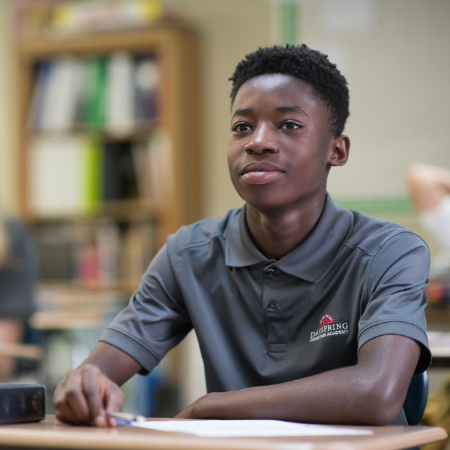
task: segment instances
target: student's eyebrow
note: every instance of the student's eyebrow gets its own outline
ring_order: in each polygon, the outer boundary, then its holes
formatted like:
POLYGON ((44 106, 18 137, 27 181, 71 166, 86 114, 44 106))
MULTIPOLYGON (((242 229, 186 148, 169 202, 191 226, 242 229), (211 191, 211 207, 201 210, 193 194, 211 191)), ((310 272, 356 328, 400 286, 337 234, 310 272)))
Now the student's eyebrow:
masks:
POLYGON ((306 116, 308 116, 308 114, 298 106, 281 106, 276 108, 276 110, 280 112, 297 112, 306 116))
MULTIPOLYGON (((296 112, 304 115, 308 117, 309 117, 307 113, 298 106, 280 106, 276 108, 276 111, 281 112, 296 112)), ((243 109, 238 109, 232 114, 232 118, 236 116, 246 116, 250 115, 253 111, 253 108, 241 108, 243 109)))
POLYGON ((232 118, 239 115, 242 116, 246 116, 252 113, 253 112, 253 108, 241 108, 243 109, 238 109, 232 114, 232 118))

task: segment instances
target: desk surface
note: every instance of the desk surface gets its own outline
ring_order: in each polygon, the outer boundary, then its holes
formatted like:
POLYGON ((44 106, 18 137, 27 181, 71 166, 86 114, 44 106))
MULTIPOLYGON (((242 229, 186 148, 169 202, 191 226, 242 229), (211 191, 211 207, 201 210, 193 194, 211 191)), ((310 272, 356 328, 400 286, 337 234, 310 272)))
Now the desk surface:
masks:
POLYGON ((41 449, 49 449, 130 450, 231 450, 335 450, 393 450, 407 448, 445 439, 447 435, 443 429, 434 427, 363 427, 374 431, 373 435, 321 437, 252 438, 202 438, 190 435, 154 431, 135 427, 120 426, 115 429, 104 429, 69 426, 57 421, 53 415, 48 415, 43 422, 8 425, 0 425, 0 448, 41 449))

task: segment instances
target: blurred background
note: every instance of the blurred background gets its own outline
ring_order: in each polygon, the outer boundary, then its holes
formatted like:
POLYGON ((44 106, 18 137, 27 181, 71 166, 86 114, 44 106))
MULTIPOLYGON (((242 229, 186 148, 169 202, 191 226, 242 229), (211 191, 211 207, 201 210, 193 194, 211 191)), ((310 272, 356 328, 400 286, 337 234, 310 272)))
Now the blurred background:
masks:
MULTIPOLYGON (((50 393, 63 374, 82 361, 110 319, 128 300, 153 254, 177 227, 208 216, 223 215, 228 209, 242 205, 229 180, 226 159, 230 104, 228 79, 246 53, 271 44, 304 43, 329 55, 348 80, 350 89, 350 117, 345 132, 352 141, 349 164, 331 171, 328 189, 335 203, 408 226, 427 240, 433 256, 439 251, 433 239, 422 229, 407 191, 406 176, 409 165, 417 161, 450 168, 448 129, 450 121, 449 1, 445 0, 85 0, 74 1, 4 0, 0 3, 0 203, 3 216, 13 216, 25 223, 35 244, 38 272, 34 312, 25 319, 35 337, 21 340, 24 348, 37 350, 31 356, 16 348, 4 352, 9 357, 35 361, 27 375, 46 384, 50 393)), ((136 377, 125 388, 130 400, 128 409, 150 415, 171 416, 204 392, 203 368, 194 336, 190 335, 149 377, 136 377)), ((430 330, 448 331, 448 294, 437 296, 428 316, 430 330)), ((448 369, 430 369, 433 393, 448 369)))

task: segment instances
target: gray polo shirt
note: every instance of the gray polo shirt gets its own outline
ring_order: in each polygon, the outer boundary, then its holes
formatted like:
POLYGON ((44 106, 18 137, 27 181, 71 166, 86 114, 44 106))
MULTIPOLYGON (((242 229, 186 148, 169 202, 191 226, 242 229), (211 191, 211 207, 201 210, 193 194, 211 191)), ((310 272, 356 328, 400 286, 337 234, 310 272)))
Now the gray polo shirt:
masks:
POLYGON ((101 340, 121 349, 139 362, 145 371, 151 371, 164 355, 194 327, 198 338, 204 362, 208 391, 225 391, 289 381, 337 368, 356 364, 358 351, 364 343, 378 336, 389 334, 403 335, 415 340, 421 345, 421 354, 416 373, 424 371, 430 362, 424 311, 426 299, 422 289, 426 286, 430 262, 428 247, 422 239, 404 227, 365 216, 338 206, 328 197, 320 219, 310 236, 296 249, 278 261, 268 259, 254 246, 246 222, 246 208, 232 209, 224 218, 210 218, 182 228, 168 239, 166 244, 156 256, 143 276, 141 285, 125 308, 103 334, 101 340))

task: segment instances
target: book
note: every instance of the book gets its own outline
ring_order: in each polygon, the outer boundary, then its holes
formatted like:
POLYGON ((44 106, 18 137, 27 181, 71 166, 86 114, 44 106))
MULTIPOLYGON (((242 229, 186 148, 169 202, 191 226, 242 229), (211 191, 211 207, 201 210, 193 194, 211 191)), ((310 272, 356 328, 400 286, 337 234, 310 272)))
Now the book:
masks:
POLYGON ((152 221, 131 221, 124 231, 121 243, 121 256, 119 269, 121 278, 128 280, 137 288, 143 275, 155 254, 156 245, 155 244, 157 229, 156 231, 152 221))
POLYGON ((138 182, 133 157, 131 145, 130 141, 122 141, 118 142, 107 142, 104 147, 103 161, 102 186, 102 199, 104 202, 130 199, 134 199, 138 198, 138 182))
POLYGON ((134 115, 137 126, 148 126, 154 123, 159 114, 158 107, 158 91, 160 84, 160 74, 159 67, 155 58, 151 55, 136 55, 133 76, 134 100, 134 115))
POLYGON ((80 148, 84 140, 76 136, 44 136, 35 139, 31 142, 30 157, 30 203, 33 213, 44 216, 62 214, 70 214, 79 212, 82 208, 82 201, 81 194, 83 190, 81 174, 83 168, 80 148))
POLYGON ((30 203, 33 213, 42 216, 88 213, 95 213, 100 205, 101 183, 100 168, 102 164, 102 147, 94 140, 81 135, 43 135, 31 141, 30 188, 30 203))
POLYGON ((50 73, 50 77, 48 87, 45 92, 44 102, 41 121, 41 129, 45 131, 68 131, 73 128, 75 121, 76 110, 78 99, 81 93, 82 84, 81 86, 82 79, 80 75, 82 70, 80 59, 70 56, 62 56, 51 61, 52 69, 50 73))
POLYGON ((106 63, 106 58, 93 56, 85 60, 85 71, 86 93, 85 91, 83 118, 86 126, 92 129, 103 129, 105 120, 105 89, 107 72, 106 63))
POLYGON ((121 136, 131 132, 135 123, 134 115, 133 78, 134 65, 132 56, 127 52, 120 51, 112 54, 107 60, 107 72, 105 90, 105 128, 111 135, 121 136))
POLYGON ((161 2, 157 0, 88 0, 83 2, 75 1, 64 2, 53 6, 50 16, 46 23, 49 34, 59 37, 73 34, 132 28, 156 23, 161 20, 164 16, 165 11, 161 2))
POLYGON ((99 283, 102 288, 115 288, 119 277, 119 269, 120 253, 121 235, 120 230, 118 225, 112 221, 100 224, 96 229, 96 241, 98 249, 99 277, 99 283))
POLYGON ((150 177, 150 172, 149 149, 146 141, 137 141, 132 143, 131 150, 132 157, 136 179, 138 194, 139 199, 152 199, 153 197, 152 181, 150 177))
POLYGON ((46 91, 47 93, 50 77, 50 73, 53 67, 52 63, 49 61, 44 61, 36 66, 36 76, 33 88, 33 91, 30 109, 28 117, 28 129, 33 130, 40 130, 42 127, 42 118, 45 105, 46 91))
POLYGON ((20 384, 0 383, 0 424, 24 422, 31 422, 43 420, 45 417, 45 386, 34 384, 20 384))
POLYGON ((147 143, 148 161, 148 176, 150 177, 152 197, 156 200, 161 200, 165 198, 171 198, 173 195, 173 190, 175 185, 172 173, 170 169, 172 162, 171 163, 172 153, 172 147, 169 134, 162 128, 157 128, 148 139, 147 143))
POLYGON ((103 182, 102 177, 102 168, 104 163, 103 158, 103 147, 99 141, 93 137, 86 137, 83 147, 80 151, 82 152, 83 163, 82 175, 81 173, 83 190, 82 199, 82 212, 86 214, 93 214, 97 212, 100 206, 102 191, 102 186, 103 182))

